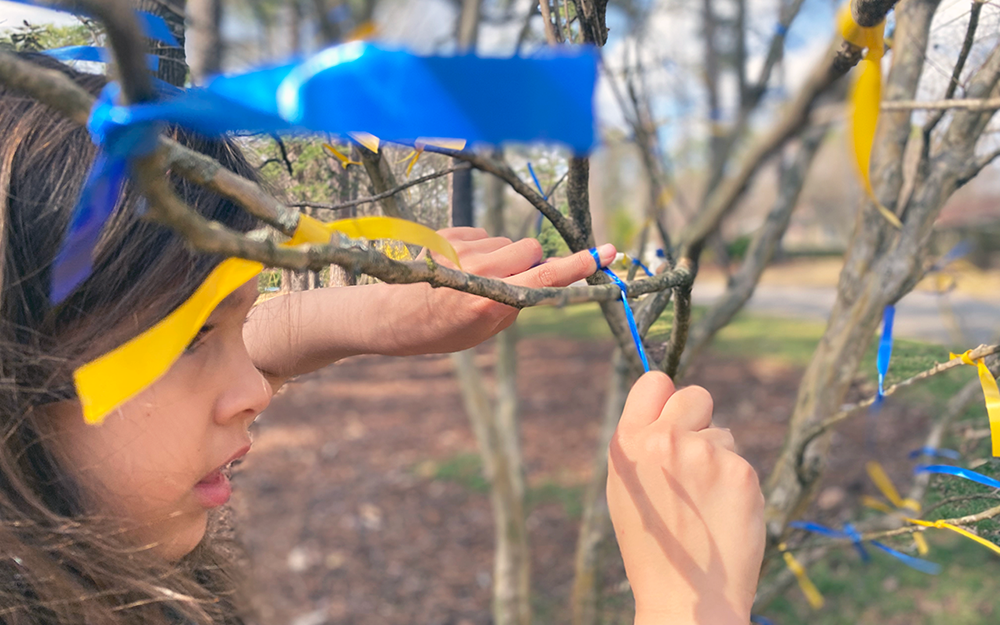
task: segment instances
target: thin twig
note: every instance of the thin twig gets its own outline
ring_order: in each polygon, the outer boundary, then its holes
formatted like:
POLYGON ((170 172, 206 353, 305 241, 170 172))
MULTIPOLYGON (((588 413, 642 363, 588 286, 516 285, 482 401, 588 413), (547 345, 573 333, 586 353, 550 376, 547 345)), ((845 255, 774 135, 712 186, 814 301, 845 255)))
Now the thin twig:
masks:
POLYGON ((1000 109, 1000 98, 990 98, 986 99, 949 99, 934 101, 903 100, 882 102, 880 108, 884 111, 909 110, 938 110, 961 109, 973 111, 987 111, 1000 109))
MULTIPOLYGON (((813 439, 861 409, 869 407, 877 401, 877 395, 853 404, 844 405, 838 412, 820 423, 804 436, 803 449, 813 439)), ((884 395, 889 396, 901 389, 909 386, 914 383, 931 377, 960 366, 964 364, 962 358, 955 358, 944 362, 938 363, 931 368, 890 386, 884 390, 884 395)), ((972 350, 969 355, 973 361, 1000 352, 1000 343, 991 345, 982 345, 972 350)))
MULTIPOLYGON (((964 41, 955 65, 943 99, 948 100, 952 98, 959 83, 960 77, 974 42, 980 14, 983 2, 973 0, 970 10, 970 17, 964 41)), ((930 134, 944 116, 944 109, 929 117, 922 130, 926 149, 930 142, 930 134)))
POLYGON ((401 192, 411 187, 422 184, 428 181, 445 176, 460 170, 469 169, 471 165, 464 163, 459 165, 437 171, 409 181, 387 191, 365 198, 361 198, 337 204, 326 204, 306 202, 290 203, 286 206, 299 208, 306 207, 330 210, 343 210, 368 203, 372 203, 401 192))

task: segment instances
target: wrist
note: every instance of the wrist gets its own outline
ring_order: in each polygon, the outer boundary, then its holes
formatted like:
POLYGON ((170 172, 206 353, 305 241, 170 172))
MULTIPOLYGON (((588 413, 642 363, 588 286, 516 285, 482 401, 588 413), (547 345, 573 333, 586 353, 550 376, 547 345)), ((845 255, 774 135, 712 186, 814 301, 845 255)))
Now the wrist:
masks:
POLYGON ((734 609, 724 599, 712 597, 707 594, 688 605, 652 608, 642 606, 637 602, 634 625, 749 625, 749 615, 734 609))

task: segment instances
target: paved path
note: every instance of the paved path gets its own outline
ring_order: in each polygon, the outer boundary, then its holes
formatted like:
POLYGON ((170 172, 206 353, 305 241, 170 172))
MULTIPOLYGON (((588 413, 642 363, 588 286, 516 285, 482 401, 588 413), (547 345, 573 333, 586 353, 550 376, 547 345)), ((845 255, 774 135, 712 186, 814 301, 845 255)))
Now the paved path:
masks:
MULTIPOLYGON (((1000 293, 991 301, 976 299, 960 294, 948 294, 944 301, 950 305, 965 337, 964 341, 956 345, 946 317, 942 314, 940 296, 916 290, 903 298, 897 305, 894 326, 894 335, 958 347, 962 345, 974 346, 988 342, 1000 332, 1000 293)), ((835 289, 830 287, 815 288, 760 285, 746 307, 747 311, 772 316, 810 319, 825 321, 835 300, 835 289)), ((707 305, 722 294, 724 285, 719 282, 700 283, 696 281, 693 298, 695 304, 707 305)))

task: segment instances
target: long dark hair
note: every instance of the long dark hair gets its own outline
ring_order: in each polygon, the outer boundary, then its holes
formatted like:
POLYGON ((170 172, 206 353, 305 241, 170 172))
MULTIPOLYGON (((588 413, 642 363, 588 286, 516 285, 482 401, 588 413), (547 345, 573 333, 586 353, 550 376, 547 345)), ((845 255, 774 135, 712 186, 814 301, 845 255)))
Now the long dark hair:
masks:
MULTIPOLYGON (((0 412, 0 622, 9 625, 33 624, 242 623, 237 596, 240 583, 233 564, 235 551, 209 533, 195 551, 174 564, 125 542, 114 520, 89 517, 81 505, 80 490, 45 446, 46 424, 37 406, 74 397, 71 376, 72 368, 142 332, 186 299, 222 259, 189 251, 181 239, 164 227, 142 220, 143 200, 127 187, 99 241, 92 275, 59 306, 49 300, 51 266, 96 150, 86 131, 33 99, 0 86, 0 412)), ((242 232, 256 226, 255 220, 233 204, 184 181, 174 181, 180 197, 206 217, 242 232)), ((232 144, 174 131, 174 137, 189 147, 208 154, 241 175, 253 178, 256 172, 232 144)), ((78 73, 41 55, 30 55, 32 61, 64 72, 95 96, 105 84, 104 76, 78 73)))

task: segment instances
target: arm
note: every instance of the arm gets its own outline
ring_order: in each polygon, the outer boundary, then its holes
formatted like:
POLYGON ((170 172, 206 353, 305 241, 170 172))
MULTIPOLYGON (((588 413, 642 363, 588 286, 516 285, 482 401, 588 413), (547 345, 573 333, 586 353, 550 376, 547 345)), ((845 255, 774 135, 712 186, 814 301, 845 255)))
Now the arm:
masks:
MULTIPOLYGON (((460 351, 478 344, 511 325, 519 310, 483 298, 443 288, 436 289, 424 284, 402 285, 377 284, 373 285, 312 290, 288 294, 263 302, 252 310, 245 326, 244 336, 250 356, 275 389, 292 377, 316 370, 345 357, 361 354, 406 355, 460 351)), ((469 228, 453 228, 441 231, 458 252, 464 270, 481 276, 501 278, 518 285, 532 287, 568 285, 593 273, 597 269, 590 253, 582 252, 541 264, 542 249, 534 238, 512 242, 508 239, 487 237, 484 230, 469 228)), ((615 255, 614 247, 606 244, 599 249, 602 262, 608 263, 615 255)))
POLYGON ((635 625, 744 625, 748 624, 764 550, 763 496, 754 469, 735 450, 730 431, 711 427, 712 401, 705 389, 691 386, 676 392, 670 379, 662 373, 649 373, 640 378, 630 394, 609 450, 608 504, 636 606, 635 625))

